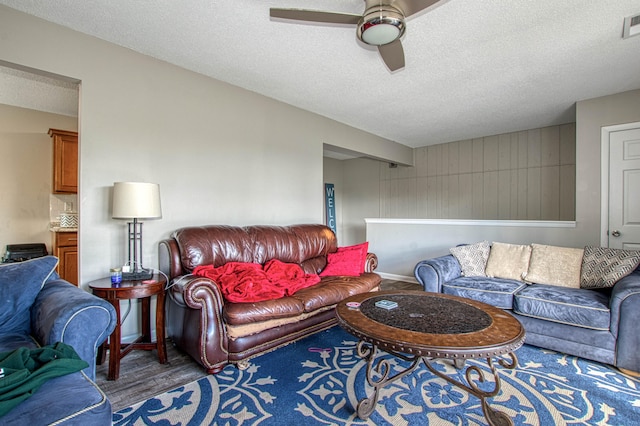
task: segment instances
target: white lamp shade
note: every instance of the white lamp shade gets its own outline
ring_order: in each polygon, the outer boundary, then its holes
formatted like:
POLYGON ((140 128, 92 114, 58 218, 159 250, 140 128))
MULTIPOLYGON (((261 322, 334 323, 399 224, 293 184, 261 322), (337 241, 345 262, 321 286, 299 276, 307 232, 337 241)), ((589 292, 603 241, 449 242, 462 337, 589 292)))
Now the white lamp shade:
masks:
POLYGON ((112 218, 117 219, 153 219, 162 217, 159 186, 158 184, 133 182, 115 182, 113 190, 113 201, 112 218))

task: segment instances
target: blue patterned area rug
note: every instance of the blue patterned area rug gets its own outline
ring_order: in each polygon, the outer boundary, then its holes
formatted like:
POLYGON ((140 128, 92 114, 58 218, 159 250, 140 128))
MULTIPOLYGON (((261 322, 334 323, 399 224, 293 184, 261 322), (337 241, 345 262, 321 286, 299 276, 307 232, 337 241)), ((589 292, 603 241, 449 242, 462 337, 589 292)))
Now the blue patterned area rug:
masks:
MULTIPOLYGON (((241 370, 229 365, 219 374, 206 377, 122 410, 113 415, 114 425, 412 425, 486 425, 479 399, 435 376, 423 365, 413 372, 383 389, 376 409, 366 421, 359 419, 355 413, 358 401, 371 393, 371 388, 366 383, 366 363, 358 357, 356 350, 357 339, 337 326, 254 359, 248 369, 241 370)), ((640 425, 640 381, 628 377, 605 365, 525 345, 516 352, 520 364, 514 371, 497 367, 502 383, 500 393, 489 400, 490 406, 508 415, 516 425, 640 425)), ((436 369, 460 380, 462 375, 449 361, 438 361, 436 369)), ((468 362, 489 373, 481 387, 494 380, 485 360, 473 360, 468 362)), ((408 365, 405 361, 397 361, 389 357, 392 371, 408 365)))

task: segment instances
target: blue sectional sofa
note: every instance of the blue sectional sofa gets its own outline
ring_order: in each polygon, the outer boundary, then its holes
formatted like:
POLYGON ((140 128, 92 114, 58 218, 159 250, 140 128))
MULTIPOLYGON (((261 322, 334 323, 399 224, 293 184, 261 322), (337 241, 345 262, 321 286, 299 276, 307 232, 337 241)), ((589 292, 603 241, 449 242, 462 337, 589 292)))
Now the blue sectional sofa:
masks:
POLYGON ((618 281, 612 287, 600 289, 572 288, 555 285, 529 283, 516 279, 508 279, 483 276, 463 276, 460 262, 453 254, 420 261, 414 269, 416 279, 429 292, 439 292, 456 295, 484 302, 509 311, 522 323, 526 331, 526 343, 536 346, 612 365, 629 374, 636 375, 640 372, 640 273, 640 267, 618 281))
MULTIPOLYGON (((2 304, 0 315, 0 353, 5 355, 24 348, 36 352, 41 348, 61 342, 73 348, 74 352, 89 366, 79 371, 48 379, 31 395, 16 405, 10 401, 5 407, 10 410, 0 417, 0 425, 28 425, 33 426, 53 424, 72 425, 110 425, 112 421, 112 409, 108 399, 95 383, 97 347, 112 333, 116 323, 116 313, 111 304, 61 279, 54 270, 58 261, 56 257, 48 256, 18 263, 0 265, 0 300, 2 304)), ((11 370, 5 368, 5 377, 10 377, 11 370)), ((2 397, 0 404, 8 402, 2 397)))

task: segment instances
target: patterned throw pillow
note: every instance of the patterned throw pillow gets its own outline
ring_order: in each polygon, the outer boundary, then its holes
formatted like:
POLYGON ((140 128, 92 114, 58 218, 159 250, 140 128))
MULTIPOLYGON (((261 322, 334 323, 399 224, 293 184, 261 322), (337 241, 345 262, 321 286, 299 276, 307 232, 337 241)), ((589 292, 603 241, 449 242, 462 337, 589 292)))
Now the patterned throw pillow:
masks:
POLYGON ((613 287, 617 281, 628 275, 636 269, 640 263, 640 251, 616 249, 602 247, 586 246, 584 250, 584 255, 582 265, 581 280, 580 287, 590 289, 613 287))
POLYGON ((485 269, 490 251, 490 246, 488 241, 484 241, 473 244, 460 246, 449 249, 451 253, 461 265, 462 275, 467 277, 474 276, 485 276, 485 269))
POLYGON ((580 288, 580 275, 584 249, 561 247, 537 244, 532 244, 532 252, 528 271, 525 277, 525 282, 532 283, 554 285, 563 287, 580 288))

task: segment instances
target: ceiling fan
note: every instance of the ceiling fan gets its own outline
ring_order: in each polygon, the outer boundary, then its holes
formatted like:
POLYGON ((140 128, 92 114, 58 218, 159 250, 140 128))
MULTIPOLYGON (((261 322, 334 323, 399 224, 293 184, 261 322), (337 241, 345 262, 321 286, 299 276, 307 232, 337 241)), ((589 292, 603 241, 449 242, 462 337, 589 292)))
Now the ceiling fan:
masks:
POLYGON ((421 11, 441 0, 365 0, 365 10, 362 15, 346 13, 298 9, 270 8, 270 17, 277 18, 324 23, 349 24, 357 25, 357 37, 363 42, 369 45, 377 46, 382 59, 390 70, 394 71, 405 66, 404 52, 400 39, 406 30, 405 18, 421 11))

